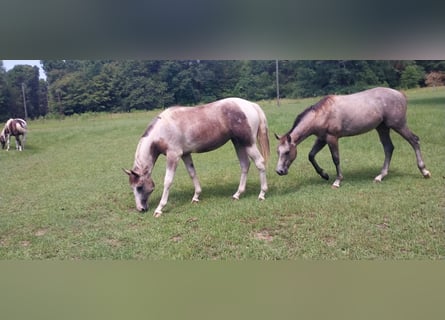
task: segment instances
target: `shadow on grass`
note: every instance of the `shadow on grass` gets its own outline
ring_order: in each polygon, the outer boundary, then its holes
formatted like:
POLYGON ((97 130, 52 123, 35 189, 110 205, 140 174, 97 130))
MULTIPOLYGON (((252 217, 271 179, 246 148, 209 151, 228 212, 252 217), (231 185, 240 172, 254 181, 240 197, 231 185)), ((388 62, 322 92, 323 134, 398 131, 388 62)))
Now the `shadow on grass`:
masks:
MULTIPOLYGON (((295 173, 288 176, 280 177, 273 177, 269 176, 277 173, 270 172, 268 176, 268 184, 269 188, 266 194, 266 199, 283 195, 283 196, 295 194, 303 190, 316 187, 317 192, 323 192, 330 189, 335 177, 331 172, 329 181, 323 179, 314 171, 312 176, 308 177, 298 177, 295 173)), ((229 183, 217 182, 201 181, 202 192, 199 200, 207 202, 223 200, 232 201, 232 196, 236 191, 238 187, 238 182, 234 181, 229 183)), ((194 192, 194 188, 190 180, 190 185, 183 184, 180 186, 173 185, 170 191, 169 199, 167 205, 163 211, 164 213, 179 212, 185 210, 192 205, 191 200, 194 192)), ((368 167, 359 169, 343 170, 344 178, 342 187, 349 188, 368 186, 374 185, 374 178, 379 172, 381 168, 375 167, 368 167)), ((248 181, 245 193, 241 196, 239 201, 246 199, 256 199, 260 190, 260 183, 257 181, 248 181)), ((417 172, 406 172, 395 169, 390 171, 388 175, 382 183, 389 181, 393 178, 422 178, 421 174, 417 172)), ((160 201, 163 187, 162 184, 156 187, 160 189, 149 199, 149 207, 148 214, 152 214, 160 201)))
MULTIPOLYGON (((335 179, 335 169, 334 172, 328 172, 329 176, 329 180, 324 180, 314 171, 312 176, 308 177, 296 177, 295 175, 286 177, 280 177, 280 179, 287 179, 287 182, 280 182, 277 190, 274 185, 271 185, 269 189, 270 190, 269 194, 286 194, 293 193, 308 186, 319 186, 322 188, 331 186, 335 179)), ((380 167, 366 167, 368 168, 350 169, 352 170, 343 169, 343 174, 344 178, 342 184, 347 183, 353 186, 356 185, 361 185, 365 183, 374 184, 374 179, 380 172, 380 167)), ((396 169, 390 170, 388 174, 383 181, 389 181, 393 178, 423 178, 419 171, 408 172, 402 171, 396 169)))

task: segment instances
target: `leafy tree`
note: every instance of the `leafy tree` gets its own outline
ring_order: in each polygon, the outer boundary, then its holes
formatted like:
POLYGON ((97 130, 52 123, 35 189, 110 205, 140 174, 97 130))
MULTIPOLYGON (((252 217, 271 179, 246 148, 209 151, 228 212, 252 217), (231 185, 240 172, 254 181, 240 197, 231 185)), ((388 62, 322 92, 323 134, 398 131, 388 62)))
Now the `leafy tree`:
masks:
POLYGON ((7 73, 7 77, 9 97, 9 117, 20 117, 25 118, 25 102, 26 104, 27 115, 32 118, 39 116, 39 69, 35 65, 34 67, 27 65, 17 65, 7 73))
POLYGON ((39 100, 38 115, 41 116, 45 116, 48 112, 48 88, 47 83, 44 79, 39 79, 38 102, 39 100))
POLYGON ((424 73, 425 75, 423 68, 414 64, 410 65, 408 65, 402 73, 401 76, 401 84, 400 82, 401 87, 406 89, 411 88, 419 87, 421 83, 424 79, 424 73))
POLYGON ((3 61, 0 60, 0 121, 5 121, 8 117, 8 106, 9 96, 6 77, 6 71, 3 66, 3 61))
POLYGON ((234 88, 234 95, 242 97, 251 100, 256 100, 267 99, 273 97, 276 91, 275 84, 275 61, 268 60, 266 61, 245 61, 240 67, 240 72, 239 79, 234 88))
MULTIPOLYGON (((134 109, 147 109, 162 108, 174 105, 193 105, 231 96, 237 96, 251 100, 258 100, 275 98, 276 90, 275 60, 222 61, 206 60, 152 60, 148 61, 136 60, 42 60, 43 67, 47 75, 49 112, 68 114, 92 111, 128 111, 134 109)), ((445 61, 403 61, 332 60, 326 61, 309 60, 299 61, 279 60, 280 97, 297 98, 337 93, 342 94, 350 93, 376 86, 389 86, 395 88, 425 85, 422 72, 445 71, 445 61)), ((13 96, 13 91, 8 90, 6 97, 13 96)))

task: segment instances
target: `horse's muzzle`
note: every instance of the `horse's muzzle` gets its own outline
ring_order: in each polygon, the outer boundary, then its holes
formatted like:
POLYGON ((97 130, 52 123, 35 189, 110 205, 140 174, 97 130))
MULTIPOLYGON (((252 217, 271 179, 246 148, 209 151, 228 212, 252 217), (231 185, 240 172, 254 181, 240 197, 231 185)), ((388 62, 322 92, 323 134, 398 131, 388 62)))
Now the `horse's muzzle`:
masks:
POLYGON ((288 174, 288 170, 282 169, 278 169, 277 168, 276 173, 281 176, 286 175, 288 174))
POLYGON ((137 210, 140 212, 146 212, 148 210, 147 206, 137 206, 137 210))

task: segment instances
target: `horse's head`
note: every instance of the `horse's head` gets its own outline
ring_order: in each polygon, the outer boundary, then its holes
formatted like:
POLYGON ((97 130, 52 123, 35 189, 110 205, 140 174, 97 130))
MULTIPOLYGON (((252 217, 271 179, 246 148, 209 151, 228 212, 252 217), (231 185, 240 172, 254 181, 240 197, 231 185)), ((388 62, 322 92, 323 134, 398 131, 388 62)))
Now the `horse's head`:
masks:
POLYGON ((278 157, 278 161, 276 169, 277 174, 282 175, 288 175, 288 170, 290 166, 295 159, 297 154, 296 144, 292 142, 292 140, 289 134, 282 136, 275 134, 275 137, 279 140, 279 144, 277 148, 278 157))
POLYGON ((129 182, 135 196, 136 207, 138 211, 142 212, 147 211, 148 207, 148 199, 153 191, 155 186, 153 181, 151 177, 148 173, 139 173, 133 170, 123 169, 125 173, 129 176, 129 182))

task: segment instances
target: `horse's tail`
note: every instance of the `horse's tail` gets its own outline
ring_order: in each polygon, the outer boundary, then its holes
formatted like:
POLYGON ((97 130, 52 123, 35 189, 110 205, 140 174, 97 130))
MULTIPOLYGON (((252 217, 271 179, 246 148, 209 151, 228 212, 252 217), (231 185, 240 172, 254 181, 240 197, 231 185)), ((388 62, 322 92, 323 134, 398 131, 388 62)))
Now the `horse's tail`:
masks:
POLYGON ((260 151, 264 159, 266 165, 270 156, 270 146, 269 139, 268 126, 267 119, 264 112, 259 105, 255 104, 256 106, 259 117, 260 122, 259 123, 259 127, 257 133, 257 139, 259 146, 260 151))
POLYGON ((27 133, 27 124, 25 120, 21 119, 16 119, 16 130, 20 133, 24 135, 27 133))

